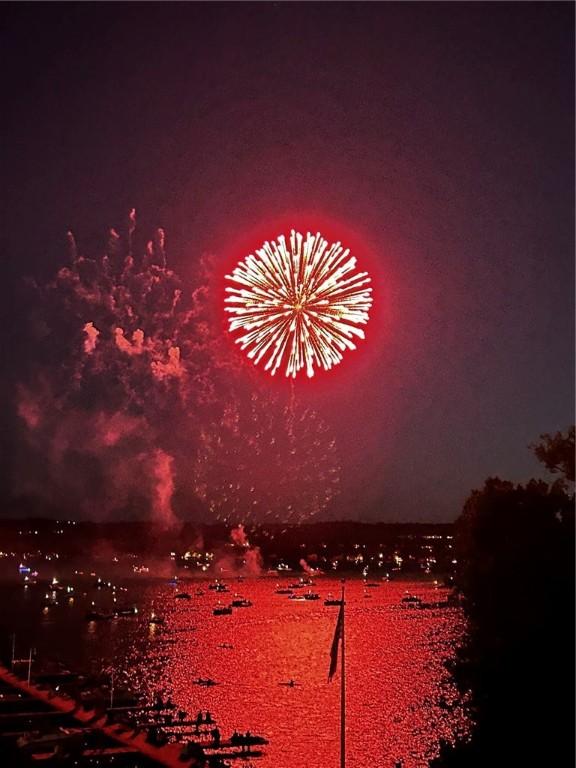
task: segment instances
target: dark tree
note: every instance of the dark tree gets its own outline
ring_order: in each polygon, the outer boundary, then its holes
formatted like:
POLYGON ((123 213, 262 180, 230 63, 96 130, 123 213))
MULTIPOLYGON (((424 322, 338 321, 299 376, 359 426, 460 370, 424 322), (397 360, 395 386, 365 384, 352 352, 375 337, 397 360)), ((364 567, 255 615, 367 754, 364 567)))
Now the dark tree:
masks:
MULTIPOLYGON (((453 667, 453 674, 473 724, 469 739, 453 746, 445 745, 433 766, 503 767, 536 765, 573 766, 574 680, 574 552, 574 497, 566 482, 547 483, 536 479, 522 486, 491 477, 480 491, 472 492, 456 525, 457 583, 468 622, 468 632, 453 667)), ((552 471, 562 471, 569 480, 571 467, 566 457, 574 443, 574 429, 566 437, 543 438, 541 459, 552 471)))
POLYGON ((575 478, 575 428, 573 425, 564 436, 560 431, 553 436, 548 434, 541 435, 541 442, 531 446, 536 456, 546 467, 552 473, 561 473, 567 481, 574 482, 575 478))

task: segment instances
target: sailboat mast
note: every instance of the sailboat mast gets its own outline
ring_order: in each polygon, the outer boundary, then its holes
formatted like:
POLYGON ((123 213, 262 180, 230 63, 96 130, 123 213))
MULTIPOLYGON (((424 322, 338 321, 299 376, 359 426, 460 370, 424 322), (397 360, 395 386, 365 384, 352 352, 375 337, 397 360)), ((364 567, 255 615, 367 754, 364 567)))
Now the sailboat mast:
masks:
POLYGON ((345 592, 343 583, 341 596, 342 602, 342 626, 341 649, 341 688, 340 739, 340 768, 345 768, 346 762, 346 705, 345 696, 346 692, 345 687, 345 592))

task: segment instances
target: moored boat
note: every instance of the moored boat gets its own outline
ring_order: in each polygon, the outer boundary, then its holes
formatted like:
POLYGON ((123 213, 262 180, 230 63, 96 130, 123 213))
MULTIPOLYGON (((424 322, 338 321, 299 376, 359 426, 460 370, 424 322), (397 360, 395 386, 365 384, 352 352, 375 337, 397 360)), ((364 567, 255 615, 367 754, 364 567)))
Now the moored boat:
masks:
POLYGON ((343 603, 341 599, 333 598, 332 596, 328 596, 324 601, 324 605, 327 606, 339 606, 343 603))
POLYGON ((236 597, 231 602, 231 607, 236 608, 244 608, 252 606, 252 602, 244 598, 236 597))
POLYGON ((401 599, 401 603, 406 607, 412 607, 410 608, 420 607, 422 603, 421 598, 413 595, 406 595, 401 599))

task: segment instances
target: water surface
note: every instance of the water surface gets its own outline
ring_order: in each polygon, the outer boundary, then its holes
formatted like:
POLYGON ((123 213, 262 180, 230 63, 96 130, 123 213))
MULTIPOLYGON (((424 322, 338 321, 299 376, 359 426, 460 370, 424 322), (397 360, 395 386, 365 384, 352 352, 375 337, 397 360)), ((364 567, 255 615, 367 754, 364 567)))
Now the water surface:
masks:
MULTIPOLYGON (((220 595, 208 589, 208 582, 181 582, 177 588, 167 582, 128 583, 128 592, 115 592, 117 604, 138 604, 138 617, 102 622, 87 622, 84 616, 93 603, 104 611, 112 605, 112 591, 93 589, 92 581, 76 590, 74 600, 59 592, 57 605, 42 609, 45 587, 2 586, 4 648, 9 631, 17 631, 20 656, 32 643, 41 657, 56 657, 73 667, 97 671, 114 667, 117 684, 125 682, 150 704, 159 690, 194 715, 199 709, 211 711, 225 737, 235 729, 266 736, 270 741, 265 757, 256 762, 263 768, 291 768, 295 764, 321 768, 339 766, 339 673, 328 683, 329 653, 339 608, 324 606, 323 600, 330 593, 337 595, 341 584, 335 579, 319 578, 313 588, 323 598, 317 601, 295 601, 276 593, 277 577, 228 581, 230 592, 220 595), (217 602, 228 603, 236 592, 253 602, 253 607, 236 609, 228 616, 212 616, 217 602), (215 679, 219 684, 208 689, 193 683, 199 677, 215 679), (148 624, 152 612, 164 618, 164 625, 148 624), (189 591, 191 600, 175 599, 178 591, 189 591), (299 683, 295 688, 279 685, 291 678, 299 683)), ((379 588, 366 589, 358 579, 346 584, 347 764, 352 768, 392 768, 400 759, 406 768, 424 767, 435 753, 439 738, 450 738, 463 724, 461 713, 450 711, 455 692, 444 667, 463 630, 463 620, 458 608, 412 610, 402 606, 401 599, 408 591, 431 603, 444 599, 447 593, 428 582, 383 582, 379 588)))

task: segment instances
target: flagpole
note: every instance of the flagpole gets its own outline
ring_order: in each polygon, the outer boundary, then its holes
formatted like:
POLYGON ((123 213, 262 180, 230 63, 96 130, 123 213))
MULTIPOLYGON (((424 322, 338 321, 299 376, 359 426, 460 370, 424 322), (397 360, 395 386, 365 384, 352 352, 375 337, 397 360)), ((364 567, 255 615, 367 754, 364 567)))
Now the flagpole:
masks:
POLYGON ((341 701, 340 724, 340 768, 345 768, 346 762, 346 716, 345 685, 345 590, 343 581, 342 588, 342 626, 341 649, 341 701))

